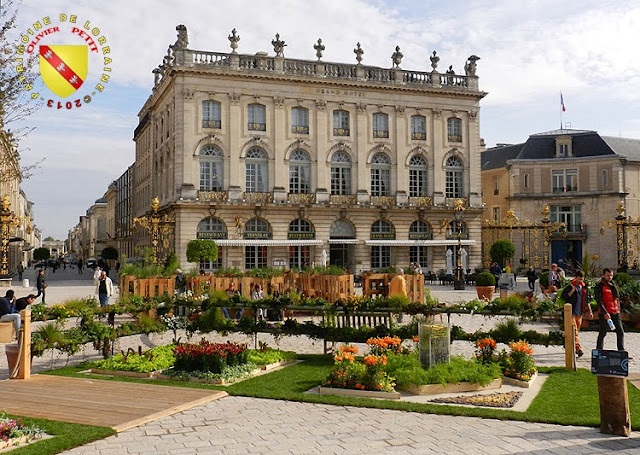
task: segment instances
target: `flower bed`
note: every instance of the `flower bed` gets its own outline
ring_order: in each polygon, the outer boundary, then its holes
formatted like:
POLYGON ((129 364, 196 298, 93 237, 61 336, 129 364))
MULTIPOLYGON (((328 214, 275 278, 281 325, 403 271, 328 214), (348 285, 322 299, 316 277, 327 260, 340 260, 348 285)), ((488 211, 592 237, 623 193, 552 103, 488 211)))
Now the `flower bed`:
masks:
POLYGON ((344 345, 338 349, 334 359, 334 365, 329 376, 321 386, 332 388, 338 388, 384 392, 394 392, 394 378, 390 377, 384 370, 387 360, 386 355, 380 355, 370 354, 361 359, 356 359, 355 355, 358 353, 358 347, 351 345, 344 345))
POLYGON ((537 371, 534 365, 534 361, 531 355, 533 354, 533 350, 526 341, 519 341, 510 343, 509 344, 511 352, 502 356, 500 362, 503 369, 503 373, 505 377, 524 382, 532 381, 537 371))
POLYGON ((23 423, 21 418, 14 419, 6 417, 6 412, 3 411, 0 415, 0 450, 10 447, 30 442, 43 436, 43 432, 38 427, 32 426, 28 426, 23 423))
POLYGON ((237 366, 247 363, 247 359, 246 344, 230 343, 212 343, 204 340, 197 344, 183 344, 178 346, 174 349, 175 361, 174 369, 179 371, 190 372, 198 371, 216 374, 220 374, 226 366, 237 366))

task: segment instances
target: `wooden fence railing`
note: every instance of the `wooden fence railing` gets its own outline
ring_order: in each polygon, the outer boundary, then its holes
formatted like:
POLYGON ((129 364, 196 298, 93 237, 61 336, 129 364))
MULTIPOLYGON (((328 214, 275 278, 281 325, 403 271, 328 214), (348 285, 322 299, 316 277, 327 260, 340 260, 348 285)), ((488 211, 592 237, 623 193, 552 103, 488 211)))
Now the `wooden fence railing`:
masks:
MULTIPOLYGON (((375 297, 379 296, 384 297, 388 296, 389 283, 396 274, 390 273, 385 274, 381 273, 365 273, 363 276, 363 294, 368 297, 375 297)), ((407 286, 407 297, 412 302, 425 303, 425 289, 424 276, 418 274, 414 275, 404 275, 407 286)))

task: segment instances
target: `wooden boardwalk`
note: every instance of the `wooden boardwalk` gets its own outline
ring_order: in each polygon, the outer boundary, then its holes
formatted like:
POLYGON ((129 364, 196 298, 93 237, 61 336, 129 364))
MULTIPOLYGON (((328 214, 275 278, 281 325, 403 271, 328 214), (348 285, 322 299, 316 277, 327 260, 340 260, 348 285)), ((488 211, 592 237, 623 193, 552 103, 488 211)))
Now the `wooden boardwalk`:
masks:
POLYGON ((35 375, 27 380, 8 380, 0 381, 0 409, 16 415, 109 427, 119 432, 227 396, 226 392, 220 391, 102 380, 43 375, 35 375))

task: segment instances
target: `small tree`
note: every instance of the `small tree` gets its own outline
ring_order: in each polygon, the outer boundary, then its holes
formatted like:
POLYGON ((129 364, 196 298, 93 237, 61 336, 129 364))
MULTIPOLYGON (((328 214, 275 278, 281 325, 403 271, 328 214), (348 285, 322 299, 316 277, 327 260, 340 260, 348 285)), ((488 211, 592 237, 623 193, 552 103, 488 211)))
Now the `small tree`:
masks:
POLYGON ((49 248, 42 247, 34 250, 33 256, 35 261, 44 261, 50 258, 51 257, 49 248))
POLYGON ((490 249, 490 256, 492 260, 504 266, 506 260, 510 259, 514 255, 515 251, 515 247, 513 243, 509 240, 505 239, 501 239, 494 242, 490 249))
POLYGON ((186 254, 188 262, 194 262, 198 263, 202 261, 216 261, 218 258, 218 246, 213 240, 205 239, 195 239, 188 242, 186 254))

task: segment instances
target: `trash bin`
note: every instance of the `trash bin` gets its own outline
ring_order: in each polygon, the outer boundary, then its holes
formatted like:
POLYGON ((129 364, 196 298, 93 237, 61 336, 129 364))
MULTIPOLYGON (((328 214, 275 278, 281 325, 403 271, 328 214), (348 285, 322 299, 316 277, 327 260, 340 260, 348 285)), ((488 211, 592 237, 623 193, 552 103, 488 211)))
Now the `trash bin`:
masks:
POLYGON ((9 369, 9 374, 11 375, 14 369, 18 362, 19 350, 19 344, 15 343, 13 344, 9 344, 5 345, 5 350, 7 358, 9 369))
POLYGON ((23 284, 21 285, 25 288, 31 287, 30 286, 29 279, 23 279, 23 284))

